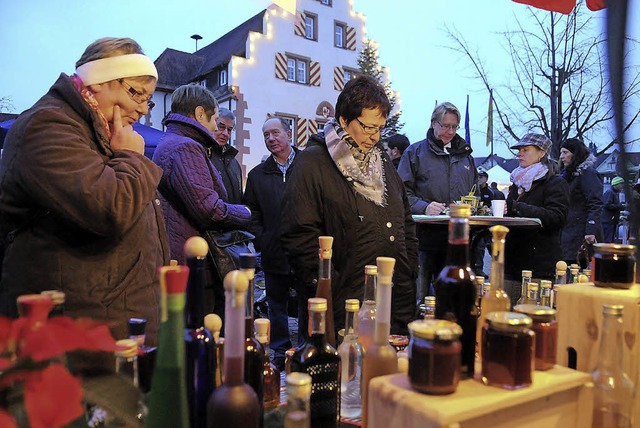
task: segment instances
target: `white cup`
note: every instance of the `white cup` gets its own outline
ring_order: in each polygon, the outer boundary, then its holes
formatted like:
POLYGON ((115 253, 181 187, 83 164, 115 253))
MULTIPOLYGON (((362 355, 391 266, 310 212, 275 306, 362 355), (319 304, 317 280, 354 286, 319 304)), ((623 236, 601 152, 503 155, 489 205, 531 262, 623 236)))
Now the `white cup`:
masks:
POLYGON ((500 218, 504 217, 504 212, 506 200, 493 200, 491 201, 492 215, 495 217, 500 217, 500 218))

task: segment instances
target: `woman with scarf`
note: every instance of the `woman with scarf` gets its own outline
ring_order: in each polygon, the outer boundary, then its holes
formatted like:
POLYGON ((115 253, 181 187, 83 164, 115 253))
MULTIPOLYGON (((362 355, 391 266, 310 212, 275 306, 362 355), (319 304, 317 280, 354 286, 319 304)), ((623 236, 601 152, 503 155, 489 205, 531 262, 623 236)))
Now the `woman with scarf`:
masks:
POLYGON ((562 145, 560 151, 560 161, 563 166, 560 174, 569 184, 570 201, 566 224, 562 231, 562 259, 569 264, 579 261, 583 268, 587 265, 592 249, 592 244, 603 241, 603 235, 601 222, 603 186, 602 182, 593 165, 596 160, 594 156, 580 139, 574 138, 569 138, 562 145), (585 253, 578 257, 578 253, 584 243, 589 254, 585 253))
POLYGON ((531 270, 535 282, 544 279, 554 280, 556 262, 560 260, 562 255, 560 241, 561 231, 566 222, 569 200, 569 189, 566 181, 554 173, 552 163, 547 156, 553 144, 546 136, 538 134, 526 134, 510 149, 517 149, 519 165, 510 175, 511 183, 506 201, 506 215, 513 217, 539 218, 542 224, 542 228, 511 228, 506 240, 505 257, 505 290, 510 296, 513 306, 521 295, 522 270, 531 270))
POLYGON ((306 149, 296 157, 297 164, 287 184, 282 207, 282 242, 298 281, 298 298, 306 305, 306 299, 315 295, 318 275, 318 237, 324 235, 334 236, 332 282, 334 317, 336 330, 344 326, 344 301, 349 298, 362 299, 365 265, 375 264, 377 256, 394 257, 396 261, 393 279, 391 332, 406 335, 408 322, 415 318, 415 282, 418 264, 415 225, 412 219, 407 194, 392 162, 379 143, 380 135, 390 111, 390 104, 383 88, 370 77, 361 76, 348 82, 338 98, 335 109, 335 116, 326 123, 323 132, 311 137, 306 149))

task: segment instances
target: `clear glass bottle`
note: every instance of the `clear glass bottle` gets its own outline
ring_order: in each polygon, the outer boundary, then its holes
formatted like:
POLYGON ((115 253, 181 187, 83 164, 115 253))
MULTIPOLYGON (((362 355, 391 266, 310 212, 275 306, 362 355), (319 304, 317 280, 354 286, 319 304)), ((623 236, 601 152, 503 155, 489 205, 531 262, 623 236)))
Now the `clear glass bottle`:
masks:
POLYGON ((482 276, 477 276, 476 279, 476 293, 477 291, 476 300, 476 305, 478 312, 479 314, 480 312, 481 306, 481 302, 483 295, 483 289, 485 281, 485 278, 482 276))
POLYGON ((212 393, 207 405, 207 428, 226 428, 231 427, 256 428, 260 426, 262 413, 262 407, 253 388, 245 383, 244 369, 245 349, 245 302, 249 281, 244 273, 236 270, 228 273, 224 278, 225 298, 225 324, 224 383, 212 393))
MULTIPOLYGON (((139 349, 137 341, 132 339, 124 339, 116 342, 118 349, 115 353, 116 364, 115 369, 116 373, 120 374, 131 380, 132 384, 139 389, 139 376, 138 353, 139 349)), ((148 410, 141 396, 138 401, 138 411, 135 418, 142 424, 147 416, 148 410)))
POLYGON ((392 280, 395 263, 395 259, 387 257, 377 257, 378 274, 376 296, 377 308, 375 324, 374 343, 367 349, 363 363, 362 378, 362 396, 363 400, 362 415, 363 428, 367 426, 368 386, 371 379, 375 377, 395 373, 398 371, 396 350, 389 344, 389 340, 391 311, 391 298, 392 280))
MULTIPOLYGON (((506 236, 509 231, 507 227, 501 225, 497 225, 490 228, 492 235, 492 242, 490 276, 492 286, 489 292, 482 298, 480 312, 476 329, 477 357, 474 362, 474 372, 481 372, 482 347, 480 346, 482 337, 482 329, 487 315, 492 312, 504 312, 510 310, 511 302, 510 298, 504 290, 504 255, 506 236)), ((475 378, 480 379, 482 373, 475 373, 475 378)))
POLYGON ((425 312, 424 319, 435 319, 436 307, 436 297, 434 296, 425 296, 425 312))
POLYGON ((318 282, 316 292, 316 297, 324 298, 327 302, 326 317, 326 323, 325 336, 329 344, 334 347, 336 346, 336 333, 334 325, 334 314, 332 306, 331 275, 331 267, 332 251, 333 237, 329 236, 318 236, 319 246, 319 259, 318 282))
POLYGON ((375 296, 376 292, 377 270, 377 266, 373 265, 365 265, 364 291, 362 305, 358 313, 357 322, 357 331, 359 340, 365 352, 369 345, 373 343, 376 312, 376 303, 375 296))
POLYGON ((361 385, 361 380, 363 356, 363 350, 358 338, 357 331, 357 315, 359 308, 359 301, 356 299, 347 299, 345 302, 345 334, 343 342, 339 346, 338 350, 341 360, 342 367, 341 374, 341 404, 340 411, 341 417, 350 418, 360 417, 362 408, 361 385))
POLYGON ((556 270, 554 282, 551 293, 551 307, 555 309, 556 307, 556 300, 557 292, 561 287, 567 283, 566 272, 567 266, 566 262, 562 261, 558 261, 556 264, 556 270))
POLYGON ((578 280, 579 276, 579 268, 577 267, 573 267, 573 265, 570 269, 570 278, 568 282, 568 283, 572 284, 576 284, 580 281, 578 280))
POLYGON ((286 414, 284 420, 284 428, 311 428, 310 405, 310 398, 312 387, 312 379, 308 374, 299 372, 292 372, 286 376, 286 387, 288 400, 286 414))
POLYGON ((528 270, 524 270, 523 269, 522 274, 521 295, 517 302, 517 304, 525 304, 528 294, 528 286, 532 279, 532 271, 528 270))
POLYGON ((603 305, 603 324, 597 363, 592 375, 594 385, 593 428, 632 427, 632 410, 635 393, 635 387, 630 379, 623 370, 623 305, 603 305))
POLYGON ((552 307, 551 300, 552 286, 552 282, 549 280, 541 280, 540 283, 541 290, 540 291, 540 305, 543 306, 552 307))
POLYGON ((315 297, 308 299, 309 323, 309 336, 307 342, 297 349, 291 361, 291 372, 301 372, 309 374, 312 379, 312 391, 310 399, 311 426, 337 427, 339 423, 340 391, 340 376, 341 362, 340 357, 335 348, 328 343, 325 334, 325 319, 327 307, 327 299, 315 297))
POLYGON ((539 287, 538 283, 532 282, 531 281, 528 285, 528 290, 526 299, 524 304, 538 305, 539 303, 539 287))
POLYGON ((142 392, 146 394, 150 391, 151 378, 153 371, 153 365, 157 348, 146 345, 146 328, 147 320, 142 318, 130 318, 128 321, 128 338, 136 341, 138 345, 139 386, 142 392))
POLYGON ((470 206, 465 204, 451 204, 448 231, 448 240, 446 265, 440 273, 435 283, 435 293, 437 301, 436 312, 436 318, 456 322, 462 329, 460 340, 462 345, 461 362, 462 377, 473 377, 475 354, 475 343, 477 319, 475 275, 470 267, 469 256, 469 217, 471 213, 470 206))
POLYGON ((263 364, 263 380, 264 378, 263 389, 264 394, 263 403, 263 409, 272 409, 278 407, 280 400, 280 373, 276 366, 271 362, 269 346, 270 340, 270 320, 266 318, 259 318, 254 321, 255 332, 256 332, 255 338, 263 345, 265 352, 265 356, 263 364))

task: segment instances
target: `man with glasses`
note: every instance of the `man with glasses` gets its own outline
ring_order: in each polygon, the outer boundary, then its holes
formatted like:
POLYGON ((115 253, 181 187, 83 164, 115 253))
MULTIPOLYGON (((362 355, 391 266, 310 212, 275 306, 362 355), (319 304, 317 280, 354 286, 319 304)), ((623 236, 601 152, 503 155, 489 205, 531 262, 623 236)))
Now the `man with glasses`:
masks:
MULTIPOLYGON (((406 187, 413 214, 429 215, 433 216, 441 214, 449 204, 460 200, 461 196, 468 194, 477 182, 477 173, 471 147, 457 132, 460 126, 460 111, 451 103, 445 102, 436 106, 431 116, 431 120, 426 139, 411 145, 404 153, 399 164, 398 171, 406 187)), ((420 302, 426 294, 433 294, 431 286, 444 266, 447 242, 447 229, 438 225, 424 225, 418 225, 418 234, 420 254, 420 282, 418 286, 418 297, 420 302)))
POLYGON ((211 161, 222 177, 228 196, 226 203, 237 204, 242 204, 242 170, 240 164, 235 158, 239 151, 230 144, 231 135, 235 126, 235 114, 226 108, 220 108, 216 126, 213 132, 213 136, 218 145, 211 146, 210 155, 211 161))

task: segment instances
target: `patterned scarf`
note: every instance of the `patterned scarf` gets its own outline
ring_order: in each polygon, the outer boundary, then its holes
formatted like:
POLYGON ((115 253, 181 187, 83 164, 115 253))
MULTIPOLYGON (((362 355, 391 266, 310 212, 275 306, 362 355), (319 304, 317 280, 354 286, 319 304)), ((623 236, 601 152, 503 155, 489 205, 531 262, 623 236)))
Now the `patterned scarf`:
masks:
POLYGON ((368 153, 361 151, 351 136, 332 118, 325 124, 324 131, 326 144, 331 157, 342 174, 353 187, 355 191, 365 198, 380 206, 386 206, 386 184, 384 178, 384 173, 381 150, 375 145, 368 153))
POLYGON ((89 105, 97 114, 102 124, 106 130, 107 135, 110 141, 111 137, 111 131, 107 120, 102 112, 99 108, 98 102, 95 98, 94 94, 85 87, 80 77, 76 73, 70 77, 75 87, 80 93, 83 98, 89 105))
POLYGON ((520 195, 530 190, 534 181, 544 177, 548 171, 548 167, 540 162, 537 162, 525 168, 519 167, 513 170, 510 176, 510 180, 518 187, 518 194, 520 195))

